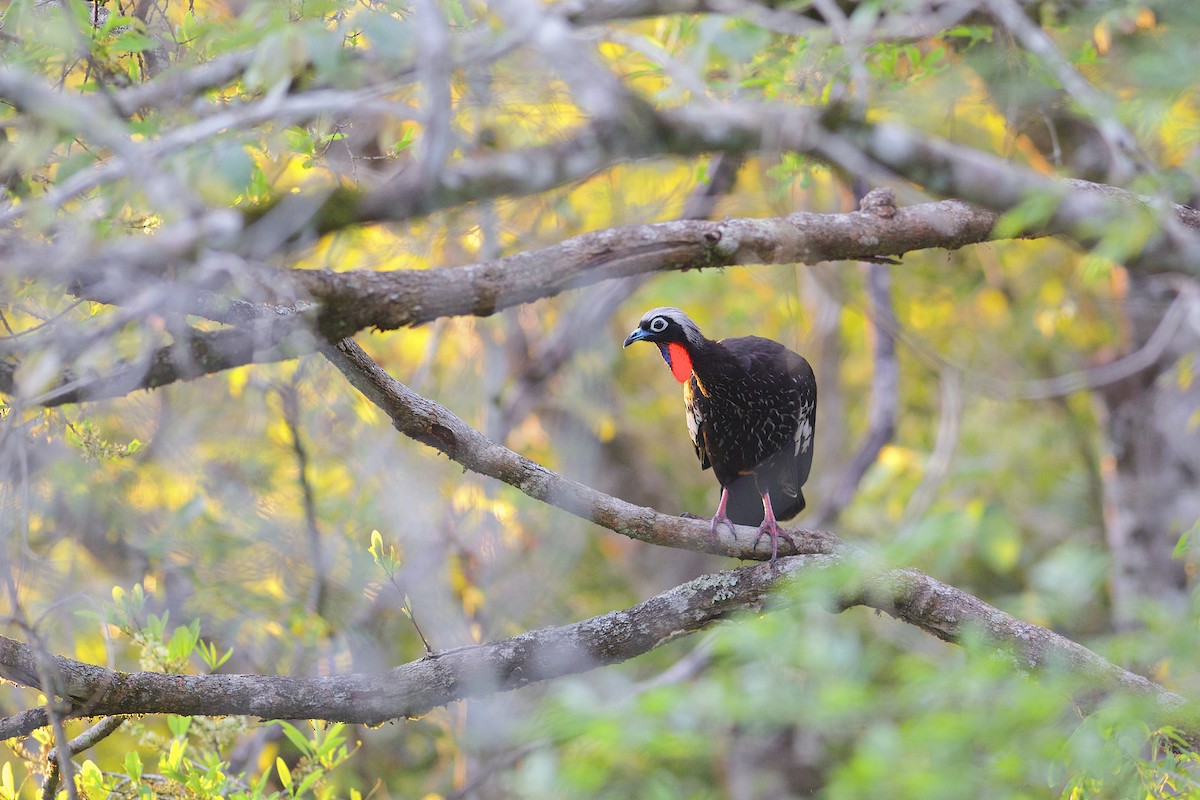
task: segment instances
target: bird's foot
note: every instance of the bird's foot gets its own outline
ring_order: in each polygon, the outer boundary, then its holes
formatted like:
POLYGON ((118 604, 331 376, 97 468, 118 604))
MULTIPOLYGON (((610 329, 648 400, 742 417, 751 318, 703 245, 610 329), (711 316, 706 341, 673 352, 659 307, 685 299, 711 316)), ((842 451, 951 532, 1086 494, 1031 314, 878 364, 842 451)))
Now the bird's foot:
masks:
POLYGON ((710 521, 710 543, 715 551, 719 538, 718 528, 723 524, 728 527, 732 536, 736 539, 736 528, 730 519, 726 516, 722 514, 717 514, 712 517, 710 521))
POLYGON ((779 538, 784 538, 792 547, 794 551, 796 548, 796 543, 792 536, 787 532, 783 530, 773 518, 767 517, 759 528, 751 549, 755 549, 763 535, 769 535, 771 538, 771 557, 768 563, 775 564, 777 560, 777 547, 779 538))

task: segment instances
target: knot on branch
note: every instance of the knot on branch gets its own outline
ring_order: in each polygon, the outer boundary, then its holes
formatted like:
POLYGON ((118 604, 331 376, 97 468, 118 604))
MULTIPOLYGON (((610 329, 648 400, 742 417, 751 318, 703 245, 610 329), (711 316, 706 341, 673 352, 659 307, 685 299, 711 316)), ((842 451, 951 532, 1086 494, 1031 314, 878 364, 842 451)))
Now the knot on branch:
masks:
POLYGON ((885 219, 891 219, 896 214, 897 210, 894 191, 889 188, 875 188, 866 194, 860 202, 860 211, 885 219))

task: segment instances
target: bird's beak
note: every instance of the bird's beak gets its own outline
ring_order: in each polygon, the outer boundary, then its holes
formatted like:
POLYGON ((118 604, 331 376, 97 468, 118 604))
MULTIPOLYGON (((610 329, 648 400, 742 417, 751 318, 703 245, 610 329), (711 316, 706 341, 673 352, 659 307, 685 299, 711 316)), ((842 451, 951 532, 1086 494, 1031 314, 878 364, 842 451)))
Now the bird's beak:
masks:
POLYGON ((627 347, 633 343, 644 339, 649 335, 645 330, 638 328, 631 332, 624 341, 623 347, 627 347))

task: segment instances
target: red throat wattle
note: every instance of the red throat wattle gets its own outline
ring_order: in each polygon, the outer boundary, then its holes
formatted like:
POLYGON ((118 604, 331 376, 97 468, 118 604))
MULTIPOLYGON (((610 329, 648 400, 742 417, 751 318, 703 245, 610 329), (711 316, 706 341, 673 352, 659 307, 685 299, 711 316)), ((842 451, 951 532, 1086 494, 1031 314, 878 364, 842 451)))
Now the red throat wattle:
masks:
POLYGON ((690 378, 692 371, 692 361, 685 348, 680 344, 672 342, 668 344, 669 356, 669 363, 675 379, 681 383, 685 382, 690 378))

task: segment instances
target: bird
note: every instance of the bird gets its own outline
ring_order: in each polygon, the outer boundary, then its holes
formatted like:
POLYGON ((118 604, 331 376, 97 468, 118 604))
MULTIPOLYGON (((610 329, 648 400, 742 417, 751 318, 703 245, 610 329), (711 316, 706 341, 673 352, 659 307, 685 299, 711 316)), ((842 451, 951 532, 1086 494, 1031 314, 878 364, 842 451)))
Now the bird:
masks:
POLYGON ((623 348, 640 341, 655 343, 675 379, 683 384, 687 427, 702 469, 712 468, 722 490, 718 506, 709 526, 714 541, 720 525, 733 523, 760 527, 753 546, 766 534, 771 538, 771 565, 776 562, 780 535, 795 545, 790 536, 779 527, 778 520, 790 519, 806 507, 802 488, 810 474, 814 446, 817 394, 816 380, 809 361, 778 342, 754 335, 713 341, 705 337, 694 321, 678 308, 662 306, 648 310, 624 341, 623 348))

